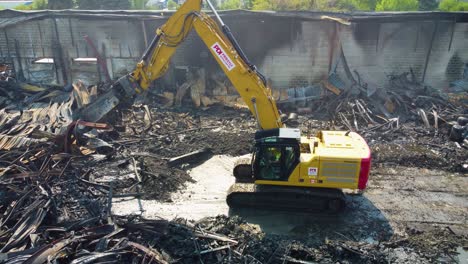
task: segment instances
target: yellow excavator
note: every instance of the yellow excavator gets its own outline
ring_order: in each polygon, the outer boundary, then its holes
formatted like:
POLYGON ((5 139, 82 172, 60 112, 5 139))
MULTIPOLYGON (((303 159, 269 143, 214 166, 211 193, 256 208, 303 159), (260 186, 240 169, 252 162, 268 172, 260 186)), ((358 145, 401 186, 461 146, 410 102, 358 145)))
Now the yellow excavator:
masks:
POLYGON ((267 84, 266 79, 248 59, 228 27, 223 21, 209 0, 206 1, 216 20, 201 11, 203 0, 188 0, 156 31, 156 35, 144 53, 135 70, 130 74, 119 79, 110 90, 84 111, 82 119, 90 121, 97 121, 124 99, 149 88, 151 82, 161 77, 166 72, 171 57, 193 28, 196 31, 251 111, 258 123, 258 130, 255 134, 255 143, 251 161, 238 163, 233 170, 237 182, 229 189, 226 201, 230 207, 269 207, 307 211, 312 210, 328 210, 334 212, 340 211, 345 205, 345 197, 341 189, 366 189, 371 163, 370 149, 364 139, 355 132, 347 131, 321 131, 315 137, 302 135, 298 128, 288 128, 283 124, 274 99, 267 84))

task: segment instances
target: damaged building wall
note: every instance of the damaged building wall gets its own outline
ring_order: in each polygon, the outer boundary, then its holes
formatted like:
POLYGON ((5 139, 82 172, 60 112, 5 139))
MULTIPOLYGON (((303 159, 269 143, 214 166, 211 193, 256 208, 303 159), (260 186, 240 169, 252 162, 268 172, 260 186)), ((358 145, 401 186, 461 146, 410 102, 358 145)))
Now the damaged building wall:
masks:
MULTIPOLYGON (((286 88, 308 86, 318 82, 335 70, 343 77, 348 73, 348 79, 363 79, 370 85, 378 87, 386 83, 387 75, 413 70, 417 77, 442 90, 452 80, 460 79, 464 64, 468 62, 468 25, 465 18, 467 14, 458 13, 452 17, 442 17, 429 13, 413 18, 396 15, 378 19, 379 15, 370 16, 358 15, 340 21, 325 19, 313 12, 308 17, 301 13, 259 13, 234 11, 223 13, 223 17, 237 37, 241 45, 251 59, 270 80, 274 88, 286 88)), ((24 75, 25 79, 36 82, 65 84, 78 78, 89 84, 105 79, 103 69, 96 61, 76 62, 75 58, 96 58, 95 52, 82 36, 87 35, 104 59, 111 78, 116 78, 132 70, 158 26, 162 25, 170 14, 143 12, 121 12, 117 15, 109 12, 86 13, 78 11, 49 11, 38 18, 26 19, 35 13, 21 14, 26 20, 11 25, 1 26, 2 36, 0 40, 0 62, 7 63, 12 60, 18 76, 24 75), (33 63, 39 58, 54 58, 53 63, 33 63)), ((173 67, 162 83, 168 88, 175 85, 187 67, 204 67, 208 76, 222 75, 220 69, 196 34, 192 33, 177 51, 172 62, 173 67)), ((6 19, 14 11, 2 11, 0 18, 6 19)))
POLYGON ((73 45, 64 53, 71 67, 70 71, 71 79, 80 79, 90 84, 105 80, 104 73, 100 66, 94 61, 77 62, 75 58, 97 58, 96 54, 92 47, 95 46, 98 52, 104 59, 111 78, 115 78, 123 75, 127 73, 134 67, 135 63, 144 49, 144 44, 141 36, 142 29, 138 22, 134 20, 122 20, 124 21, 112 20, 88 19, 74 18, 76 19, 69 19, 67 23, 63 23, 59 28, 62 34, 67 36, 65 42, 69 42, 73 45), (90 45, 85 39, 84 36, 88 36, 93 45, 90 45))
POLYGON ((442 88, 446 88, 448 83, 462 78, 463 70, 466 63, 468 63, 468 23, 457 23, 453 21, 445 21, 434 25, 435 31, 433 46, 428 57, 428 61, 426 79, 427 83, 434 83, 439 84, 442 88))
POLYGON ((53 58, 57 47, 57 43, 54 34, 52 21, 50 19, 40 20, 30 23, 26 26, 18 25, 3 29, 2 44, 1 49, 3 54, 10 55, 5 57, 1 60, 14 63, 14 67, 16 71, 18 78, 23 78, 27 80, 33 80, 39 82, 56 82, 58 76, 62 76, 55 70, 59 69, 52 63, 34 63, 34 60, 41 58, 53 58))

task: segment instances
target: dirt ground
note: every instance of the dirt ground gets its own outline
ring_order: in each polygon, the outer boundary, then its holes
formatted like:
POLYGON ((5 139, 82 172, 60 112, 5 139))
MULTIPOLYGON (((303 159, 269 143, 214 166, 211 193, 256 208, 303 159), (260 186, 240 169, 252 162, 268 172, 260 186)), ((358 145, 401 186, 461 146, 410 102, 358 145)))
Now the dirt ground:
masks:
MULTIPOLYGON (((141 214, 146 218, 164 218, 168 219, 183 218, 200 222, 207 221, 212 225, 214 221, 240 221, 256 231, 269 237, 279 236, 286 241, 299 241, 298 247, 321 247, 329 241, 345 241, 365 250, 366 245, 383 254, 386 262, 424 263, 430 261, 463 263, 467 257, 454 252, 465 253, 463 247, 467 247, 468 223, 468 178, 463 166, 468 162, 467 149, 459 148, 447 139, 446 130, 435 131, 420 129, 417 123, 408 123, 392 133, 373 132, 364 134, 373 152, 373 165, 368 187, 362 195, 348 193, 346 211, 336 216, 248 209, 230 211, 225 202, 226 191, 234 181, 231 171, 236 160, 250 151, 252 134, 255 130, 255 123, 245 110, 224 108, 186 112, 174 112, 166 110, 152 112, 155 122, 162 122, 156 130, 152 127, 128 137, 128 133, 123 133, 120 140, 138 138, 135 142, 124 147, 125 151, 131 152, 150 153, 154 156, 136 159, 151 174, 146 175, 147 183, 143 185, 143 199, 121 198, 114 199, 113 212, 118 215, 141 214), (174 168, 170 168, 162 161, 203 147, 210 147, 213 154, 195 164, 187 164, 174 168), (165 140, 146 141, 143 145, 139 140, 147 137, 165 140), (374 247, 383 243, 393 243, 378 249, 374 247), (182 121, 175 121, 174 115, 182 116, 182 121), (230 218, 211 218, 218 215, 226 215, 230 218)), ((298 119, 299 124, 313 133, 320 129, 338 129, 329 122, 313 120, 305 116, 298 119)), ((309 252, 309 258, 298 258, 304 260, 327 262, 326 255, 323 260, 309 252)), ((338 259, 356 260, 342 252, 338 259)), ((142 126, 137 120, 132 123, 136 132, 142 126)), ((295 253, 303 255, 306 249, 302 248, 295 253)), ((289 242, 289 250, 293 250, 289 242)))

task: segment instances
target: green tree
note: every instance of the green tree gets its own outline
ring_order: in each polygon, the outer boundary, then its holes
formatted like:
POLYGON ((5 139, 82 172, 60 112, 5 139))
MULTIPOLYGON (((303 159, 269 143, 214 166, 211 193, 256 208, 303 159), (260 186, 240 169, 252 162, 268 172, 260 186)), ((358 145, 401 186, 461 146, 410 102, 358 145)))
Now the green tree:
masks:
POLYGON ((244 8, 247 9, 252 9, 253 4, 253 0, 243 0, 244 4, 244 8))
POLYGON ((438 6, 438 4, 437 0, 419 0, 418 6, 418 10, 421 11, 429 11, 436 10, 438 6))
POLYGON ((60 9, 70 9, 74 8, 74 1, 72 0, 48 0, 48 4, 46 8, 55 10, 60 9))
POLYGON ((32 4, 30 5, 32 5, 32 9, 37 10, 43 9, 47 9, 48 5, 48 1, 46 0, 34 0, 32 4))
POLYGON ((455 0, 442 0, 439 5, 439 10, 444 11, 468 11, 468 2, 464 2, 455 0))
POLYGON ((48 8, 48 4, 47 0, 35 0, 31 3, 33 4, 25 5, 21 5, 15 8, 15 9, 20 10, 41 10, 46 9, 48 8))
POLYGON ((169 0, 167 3, 167 8, 170 10, 176 10, 178 8, 178 4, 173 0, 169 0))
POLYGON ((416 0, 381 0, 376 6, 376 11, 414 11, 418 10, 418 1, 416 0))
POLYGON ((313 8, 314 4, 315 1, 311 0, 253 0, 252 3, 252 9, 257 10, 309 10, 313 8))
POLYGON ((146 4, 147 4, 149 0, 132 0, 132 7, 133 9, 142 10, 146 9, 146 4))
POLYGON ((322 6, 325 6, 325 9, 321 9, 317 8, 317 4, 314 8, 315 10, 332 11, 355 11, 360 9, 356 6, 356 5, 353 0, 337 0, 337 1, 330 9, 330 5, 326 3, 322 4, 322 6))
POLYGON ((223 2, 219 8, 219 9, 223 10, 227 10, 238 9, 243 8, 241 1, 242 0, 227 0, 223 2))
POLYGON ((14 7, 15 10, 32 10, 32 6, 30 5, 25 5, 24 4, 14 7))
POLYGON ((355 10, 366 11, 373 11, 376 9, 377 1, 378 0, 346 0, 350 2, 351 6, 355 8, 355 10))
POLYGON ((271 6, 269 1, 267 0, 253 0, 252 3, 252 9, 255 10, 266 10, 271 9, 271 6))

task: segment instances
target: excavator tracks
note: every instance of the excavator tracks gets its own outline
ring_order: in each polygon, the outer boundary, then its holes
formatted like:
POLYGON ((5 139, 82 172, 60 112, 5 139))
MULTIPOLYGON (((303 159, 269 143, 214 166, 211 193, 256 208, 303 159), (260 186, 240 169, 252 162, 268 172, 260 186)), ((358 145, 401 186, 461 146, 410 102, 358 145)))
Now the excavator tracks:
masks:
POLYGON ((256 185, 252 183, 235 183, 229 189, 226 201, 230 208, 258 208, 301 211, 305 212, 338 213, 344 209, 345 205, 345 195, 341 190, 337 189, 311 188, 289 187, 266 185, 256 185))

